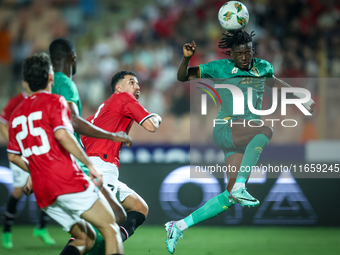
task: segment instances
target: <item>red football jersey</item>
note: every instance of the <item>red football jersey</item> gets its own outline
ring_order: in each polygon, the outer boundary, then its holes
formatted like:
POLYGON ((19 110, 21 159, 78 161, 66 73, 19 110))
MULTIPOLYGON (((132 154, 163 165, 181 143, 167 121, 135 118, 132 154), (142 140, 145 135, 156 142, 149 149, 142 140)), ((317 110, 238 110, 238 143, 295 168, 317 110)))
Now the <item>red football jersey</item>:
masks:
POLYGON ((28 162, 33 184, 33 188, 37 201, 38 207, 43 208, 54 203, 54 202, 59 195, 80 192, 86 190, 89 184, 84 174, 76 163, 74 157, 55 139, 54 132, 60 128, 67 129, 73 132, 68 105, 64 97, 46 92, 42 92, 33 95, 24 100, 13 112, 9 122, 9 135, 8 152, 16 154, 20 154, 26 158, 28 162))
POLYGON ((7 125, 9 120, 12 113, 19 104, 26 98, 27 98, 27 95, 25 91, 24 91, 19 94, 15 96, 10 99, 5 107, 1 113, 0 118, 0 122, 1 122, 7 125))
MULTIPOLYGON (((94 125, 111 132, 118 132, 122 131, 128 133, 134 121, 135 121, 141 125, 147 119, 152 116, 137 100, 131 92, 125 92, 121 93, 114 93, 110 98, 100 105, 95 115, 88 118, 87 120, 94 124, 94 125)), ((82 136, 82 141, 85 147, 88 156, 99 156, 104 161, 113 163, 119 168, 119 152, 121 148, 121 143, 111 141, 107 139, 100 139, 82 136)))

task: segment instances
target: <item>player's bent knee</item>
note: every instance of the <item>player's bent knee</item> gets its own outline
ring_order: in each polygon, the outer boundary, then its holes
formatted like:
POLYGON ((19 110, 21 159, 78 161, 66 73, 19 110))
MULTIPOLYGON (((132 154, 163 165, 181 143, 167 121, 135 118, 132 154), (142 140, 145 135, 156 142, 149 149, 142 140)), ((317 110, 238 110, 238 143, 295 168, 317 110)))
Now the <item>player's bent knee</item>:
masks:
POLYGON ((261 134, 265 135, 269 140, 272 138, 274 131, 272 128, 273 127, 267 126, 263 126, 261 130, 261 134))
POLYGON ((147 217, 149 210, 149 208, 147 204, 144 200, 138 200, 137 204, 136 202, 136 207, 132 210, 130 211, 136 211, 141 213, 144 214, 145 217, 147 217))
POLYGON ((144 202, 140 202, 136 204, 135 205, 133 208, 129 209, 129 211, 136 211, 142 213, 146 218, 147 216, 149 211, 149 207, 148 206, 145 202, 143 203, 144 202))
POLYGON ((138 194, 134 193, 135 194, 132 194, 127 197, 126 198, 122 205, 127 212, 132 211, 136 211, 141 213, 144 214, 145 217, 147 217, 149 210, 149 208, 147 204, 138 194))
POLYGON ((142 211, 139 211, 145 215, 145 216, 146 218, 149 212, 149 208, 147 204, 145 203, 144 202, 143 209, 142 211))

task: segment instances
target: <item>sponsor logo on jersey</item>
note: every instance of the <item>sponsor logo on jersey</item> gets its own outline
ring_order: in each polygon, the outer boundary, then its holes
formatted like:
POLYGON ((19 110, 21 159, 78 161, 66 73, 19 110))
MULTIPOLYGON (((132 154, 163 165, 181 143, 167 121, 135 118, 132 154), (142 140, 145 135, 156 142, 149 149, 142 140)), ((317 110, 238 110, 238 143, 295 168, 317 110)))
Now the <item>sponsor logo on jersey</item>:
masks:
POLYGON ((232 70, 232 73, 235 74, 237 73, 239 69, 236 67, 235 66, 232 70))

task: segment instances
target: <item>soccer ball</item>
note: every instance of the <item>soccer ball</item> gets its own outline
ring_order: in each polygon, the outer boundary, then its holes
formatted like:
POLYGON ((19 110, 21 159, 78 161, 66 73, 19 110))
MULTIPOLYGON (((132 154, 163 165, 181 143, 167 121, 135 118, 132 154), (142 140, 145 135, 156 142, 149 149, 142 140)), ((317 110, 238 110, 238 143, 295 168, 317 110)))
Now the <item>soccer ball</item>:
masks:
POLYGON ((228 30, 233 30, 242 29, 248 24, 249 18, 249 14, 247 9, 245 5, 240 2, 236 1, 229 1, 222 6, 219 11, 218 16, 219 21, 223 29, 228 30))

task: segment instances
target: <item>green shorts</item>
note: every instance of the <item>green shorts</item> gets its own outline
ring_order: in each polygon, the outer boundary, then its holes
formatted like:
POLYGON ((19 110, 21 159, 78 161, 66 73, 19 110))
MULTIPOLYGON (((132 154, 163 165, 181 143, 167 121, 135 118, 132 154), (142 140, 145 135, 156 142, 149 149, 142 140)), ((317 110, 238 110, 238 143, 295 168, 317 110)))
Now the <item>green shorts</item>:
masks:
MULTIPOLYGON (((228 123, 224 124, 216 124, 213 130, 213 139, 215 144, 224 152, 225 158, 225 159, 230 156, 236 153, 244 153, 246 147, 242 147, 238 148, 234 145, 232 137, 232 131, 228 123)), ((226 117, 228 118, 224 118, 227 120, 231 119, 230 117, 226 117)), ((234 119, 238 119, 236 118, 231 118, 234 119)))

